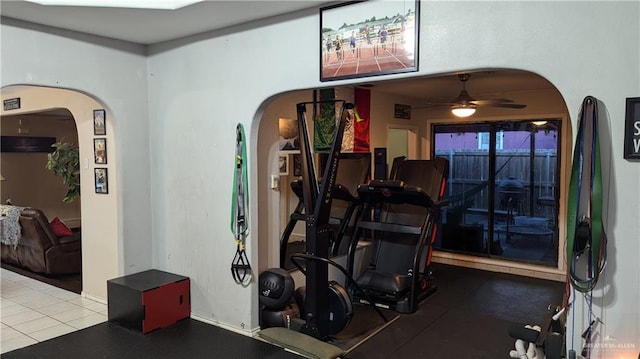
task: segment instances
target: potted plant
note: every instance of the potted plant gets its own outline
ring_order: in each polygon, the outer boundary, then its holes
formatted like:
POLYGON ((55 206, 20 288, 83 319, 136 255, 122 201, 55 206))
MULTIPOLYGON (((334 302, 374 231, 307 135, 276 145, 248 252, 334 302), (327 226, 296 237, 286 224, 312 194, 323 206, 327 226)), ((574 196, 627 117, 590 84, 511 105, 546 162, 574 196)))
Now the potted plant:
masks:
POLYGON ((53 152, 48 154, 46 168, 53 171, 55 175, 62 177, 63 183, 67 185, 68 190, 62 202, 68 203, 73 202, 80 193, 80 175, 79 152, 79 148, 71 143, 65 142, 57 142, 50 146, 56 149, 53 152))

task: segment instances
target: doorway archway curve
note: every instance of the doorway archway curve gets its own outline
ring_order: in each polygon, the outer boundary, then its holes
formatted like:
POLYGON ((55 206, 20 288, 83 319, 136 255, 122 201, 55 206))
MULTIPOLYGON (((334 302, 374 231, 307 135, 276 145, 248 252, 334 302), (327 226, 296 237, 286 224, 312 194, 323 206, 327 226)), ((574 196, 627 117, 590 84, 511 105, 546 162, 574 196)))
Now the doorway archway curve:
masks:
MULTIPOLYGON (((477 68, 453 71, 445 73, 335 86, 337 94, 342 90, 357 87, 371 88, 372 93, 371 104, 372 121, 382 121, 382 126, 378 128, 372 123, 370 136, 372 149, 377 146, 385 147, 387 126, 414 126, 418 128, 418 155, 425 157, 429 156, 430 138, 430 125, 435 121, 464 121, 452 116, 448 106, 443 106, 417 109, 427 103, 448 101, 456 97, 462 89, 458 74, 472 74, 466 88, 470 95, 479 98, 508 98, 517 103, 525 103, 527 110, 518 114, 523 118, 561 118, 564 124, 563 131, 562 166, 561 181, 565 180, 569 156, 563 155, 571 152, 569 146, 572 129, 565 99, 556 86, 544 77, 531 71, 502 68, 477 68), (394 118, 394 104, 408 104, 413 108, 411 120, 394 118), (383 114, 383 119, 377 114, 383 114)), ((301 89, 273 95, 262 104, 263 115, 257 114, 258 123, 255 141, 258 155, 258 183, 271 183, 272 178, 282 180, 277 171, 277 160, 278 118, 295 118, 295 102, 312 100, 312 89, 301 89)), ((265 228, 264 235, 267 239, 260 241, 259 259, 262 267, 278 266, 276 249, 282 227, 288 217, 287 206, 291 208, 291 200, 280 195, 288 184, 281 182, 278 189, 270 189, 260 185, 259 192, 260 199, 258 213, 260 228, 265 228)), ((512 109, 486 107, 478 111, 475 118, 483 121, 502 120, 515 117, 512 109)), ((562 190, 560 200, 562 204, 565 194, 562 190)), ((564 213, 563 205, 559 212, 564 213)))
POLYGON ((122 243, 119 235, 121 224, 118 218, 118 171, 116 149, 116 126, 108 108, 97 99, 85 93, 76 90, 32 85, 10 85, 2 88, 2 100, 20 98, 20 108, 6 111, 2 108, 1 116, 17 115, 40 112, 58 108, 65 108, 73 115, 77 129, 80 154, 81 186, 81 215, 83 268, 82 272, 83 288, 82 295, 106 303, 106 280, 117 276, 119 264, 122 260, 122 243), (94 109, 104 109, 106 113, 106 135, 101 137, 106 138, 109 162, 104 165, 94 165, 93 146, 93 113, 94 109), (109 190, 107 195, 95 193, 94 172, 95 167, 108 168, 109 190))

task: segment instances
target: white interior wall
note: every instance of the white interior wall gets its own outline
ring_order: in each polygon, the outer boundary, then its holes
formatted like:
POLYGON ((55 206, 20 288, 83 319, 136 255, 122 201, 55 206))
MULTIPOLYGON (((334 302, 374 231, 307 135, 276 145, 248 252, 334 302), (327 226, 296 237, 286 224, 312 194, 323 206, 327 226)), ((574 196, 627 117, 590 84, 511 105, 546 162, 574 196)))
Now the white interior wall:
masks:
POLYGON ((2 49, 0 53, 2 98, 22 97, 22 110, 11 110, 11 114, 55 108, 68 108, 76 120, 82 156, 92 163, 93 147, 92 109, 104 108, 107 112, 107 129, 110 193, 102 196, 85 195, 85 191, 93 191, 93 174, 85 175, 88 170, 82 172, 82 217, 83 239, 94 240, 99 244, 95 247, 83 246, 83 294, 102 300, 107 299, 106 280, 122 275, 141 271, 153 267, 153 244, 151 234, 148 107, 147 98, 147 77, 145 51, 143 46, 31 24, 22 24, 3 17, 0 34, 2 49), (32 88, 27 91, 14 85, 50 86, 59 90, 53 93, 44 88, 32 88))
MULTIPOLYGON (((13 51, 2 51, 2 85, 25 83, 76 88, 97 95, 113 110, 122 137, 116 153, 122 164, 118 197, 119 237, 132 244, 121 247, 121 254, 135 263, 150 263, 146 253, 153 247, 157 267, 192 277, 193 314, 239 331, 250 331, 258 326, 256 284, 245 287, 234 284, 228 271, 235 246, 229 230, 229 203, 232 174, 235 123, 244 122, 251 145, 249 149, 251 195, 255 198, 258 192, 258 154, 266 149, 258 147, 257 135, 265 99, 284 91, 325 86, 318 81, 317 12, 304 12, 294 16, 235 29, 151 48, 148 64, 148 77, 140 57, 125 51, 115 51, 95 42, 47 35, 35 29, 20 29, 2 24, 2 44, 13 51), (73 68, 67 68, 70 52, 87 54, 96 61, 75 61, 73 68), (152 238, 148 233, 151 215, 153 219, 152 238), (88 66, 99 62, 100 71, 88 66), (149 104, 144 85, 149 84, 149 104)), ((421 20, 420 72, 372 79, 379 80, 487 67, 517 68, 532 71, 552 81, 565 99, 574 126, 583 97, 593 95, 605 103, 610 117, 603 134, 610 146, 604 149, 608 212, 609 264, 595 297, 595 310, 605 321, 601 334, 623 343, 637 343, 640 336, 638 305, 640 298, 639 256, 640 166, 622 159, 622 140, 625 97, 637 96, 640 91, 640 6, 638 2, 553 2, 541 6, 534 2, 423 2, 421 20)), ((267 259, 257 254, 260 227, 257 208, 252 205, 249 256, 255 268, 267 259)), ((586 310, 583 302, 578 300, 576 321, 584 328, 586 310)), ((606 357, 605 349, 595 352, 594 357, 606 357)), ((347 79, 331 85, 356 83, 347 79)), ((139 269, 120 266, 121 272, 139 269)), ((579 343, 579 333, 569 333, 579 343)))
MULTIPOLYGON (((213 213, 228 213, 228 203, 206 201, 215 194, 197 184, 179 191, 187 201, 169 191, 161 176, 178 176, 189 163, 180 163, 174 154, 187 151, 203 152, 208 144, 206 133, 218 132, 216 147, 232 149, 233 129, 236 121, 241 121, 250 129, 251 147, 250 156, 257 156, 267 149, 256 147, 258 122, 262 115, 257 109, 272 95, 289 90, 348 84, 357 80, 323 84, 317 80, 318 50, 316 43, 317 13, 313 12, 283 23, 271 24, 256 28, 243 28, 207 38, 200 37, 192 43, 184 41, 171 46, 166 44, 149 58, 150 72, 164 74, 150 78, 151 102, 153 138, 163 140, 152 144, 153 152, 165 164, 154 173, 154 198, 159 200, 155 209, 161 214, 171 207, 202 206, 205 200, 213 213), (173 125, 177 103, 181 103, 180 122, 197 121, 203 133, 189 134, 189 140, 176 139, 176 133, 189 133, 173 125), (213 111, 216 120, 206 120, 213 111), (285 33, 289 41, 279 41, 285 33), (219 54, 242 54, 233 57, 219 54), (287 44, 297 44, 294 50, 287 44)), ((638 52, 627 45, 638 43, 638 7, 636 3, 553 3, 541 8, 532 3, 504 2, 474 3, 474 11, 466 11, 469 4, 454 2, 424 2, 421 20, 420 74, 433 74, 464 69, 495 67, 516 68, 532 71, 550 80, 564 97, 574 123, 582 98, 587 95, 599 97, 608 105, 611 118, 611 133, 621 132, 624 113, 624 97, 638 92, 638 52), (602 45, 597 52, 592 47, 593 39, 602 45), (605 26, 593 27, 587 24, 596 20, 605 26)), ((255 328, 257 319, 254 311, 241 313, 241 308, 257 308, 255 286, 250 291, 233 283, 228 272, 229 257, 234 251, 232 238, 219 238, 198 241, 198 254, 174 241, 167 241, 167 253, 192 274, 203 287, 196 289, 202 292, 195 309, 197 315, 237 328, 250 322, 255 328), (209 261, 198 260, 206 252, 209 261), (224 297, 214 295, 220 292, 228 293, 224 297)), ((611 237, 624 238, 637 233, 637 220, 628 219, 631 226, 615 226, 625 216, 636 216, 634 211, 615 199, 618 186, 629 188, 637 181, 638 169, 621 159, 621 138, 611 135, 614 178, 610 199, 610 218, 617 218, 610 226, 611 237)), ((629 342, 637 338, 638 324, 620 324, 630 310, 637 316, 637 308, 629 298, 638 299, 638 289, 634 287, 624 296, 612 292, 621 308, 607 308, 609 316, 618 317, 604 330, 610 335, 629 342)), ((203 166, 193 170, 194 176, 219 183, 230 183, 232 172, 215 169, 232 167, 230 157, 219 156, 214 167, 203 166)), ((637 242, 623 242, 627 252, 615 251, 614 257, 625 263, 628 280, 634 281, 637 266, 631 259, 640 253, 637 242)), ((215 217, 204 225, 203 214, 191 219, 209 232, 228 226, 226 216, 215 217)), ((186 230, 176 221, 166 217, 164 232, 169 239, 186 230)), ((269 261, 256 253, 256 213, 252 211, 251 260, 269 261)), ((258 192, 257 174, 251 179, 252 193, 258 192)), ((251 173, 257 169, 257 161, 251 161, 251 173)), ((581 302, 578 306, 580 315, 585 315, 581 302)), ((639 197, 636 190, 626 194, 639 197)))

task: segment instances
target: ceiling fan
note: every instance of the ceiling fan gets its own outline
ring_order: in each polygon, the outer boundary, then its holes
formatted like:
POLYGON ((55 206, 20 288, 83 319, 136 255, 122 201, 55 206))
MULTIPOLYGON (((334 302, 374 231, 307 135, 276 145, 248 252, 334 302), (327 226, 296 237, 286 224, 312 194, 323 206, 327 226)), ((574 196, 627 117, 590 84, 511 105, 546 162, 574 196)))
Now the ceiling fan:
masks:
POLYGON ((498 99, 476 99, 470 96, 466 90, 466 84, 470 77, 470 74, 459 74, 458 77, 463 86, 457 97, 447 102, 439 102, 427 104, 426 106, 419 108, 425 108, 439 106, 451 106, 451 110, 453 114, 459 117, 467 117, 473 114, 478 106, 497 107, 519 109, 526 107, 526 105, 522 104, 513 103, 513 100, 504 98, 498 99))

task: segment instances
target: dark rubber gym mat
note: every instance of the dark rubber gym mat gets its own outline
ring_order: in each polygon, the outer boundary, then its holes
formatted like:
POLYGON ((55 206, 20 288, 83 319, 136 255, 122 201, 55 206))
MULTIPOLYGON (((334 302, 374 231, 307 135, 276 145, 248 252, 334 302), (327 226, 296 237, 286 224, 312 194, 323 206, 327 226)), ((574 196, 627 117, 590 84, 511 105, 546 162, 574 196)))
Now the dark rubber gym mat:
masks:
POLYGON ((191 319, 186 319, 172 326, 154 331, 146 335, 108 322, 104 323, 17 350, 2 354, 2 359, 43 358, 107 358, 111 359, 178 358, 273 359, 297 359, 302 358, 276 346, 202 322, 191 319))
MULTIPOLYGON (((434 281, 439 290, 419 304, 419 308, 414 314, 404 314, 388 326, 359 345, 347 355, 348 359, 484 358, 491 359, 508 357, 509 350, 514 348, 514 340, 508 335, 508 328, 514 323, 543 324, 548 304, 560 304, 564 290, 564 283, 443 265, 433 264, 434 281)), ((188 319, 169 327, 152 332, 146 335, 109 323, 105 323, 4 354, 1 359, 42 358, 208 358, 241 359, 302 358, 278 347, 198 321, 188 319)), ((374 312, 364 313, 359 311, 356 315, 367 316, 356 321, 350 331, 357 334, 367 332, 360 329, 376 324, 379 318, 374 312)))
POLYGON ((345 329, 333 337, 332 344, 341 348, 346 352, 350 352, 372 336, 383 330, 394 322, 400 316, 392 311, 381 309, 381 311, 387 320, 386 322, 370 305, 358 304, 353 304, 354 314, 352 319, 345 329))
POLYGON ((485 359, 508 358, 510 349, 514 347, 515 340, 509 337, 508 332, 510 322, 470 312, 449 311, 395 352, 391 358, 398 359, 431 358, 481 358, 485 359))
POLYGON ((427 358, 472 358, 491 359, 508 357, 509 350, 513 349, 515 340, 508 335, 508 328, 514 323, 543 324, 549 304, 560 304, 564 291, 564 283, 437 264, 432 264, 433 282, 439 287, 435 293, 421 302, 418 310, 412 314, 403 315, 384 330, 349 353, 348 359, 404 359, 427 358))
POLYGON ((473 293, 462 307, 462 309, 504 320, 528 324, 537 323, 545 316, 548 306, 561 304, 565 283, 552 282, 536 279, 497 274, 473 293))

